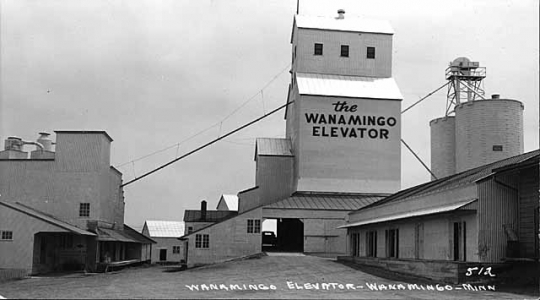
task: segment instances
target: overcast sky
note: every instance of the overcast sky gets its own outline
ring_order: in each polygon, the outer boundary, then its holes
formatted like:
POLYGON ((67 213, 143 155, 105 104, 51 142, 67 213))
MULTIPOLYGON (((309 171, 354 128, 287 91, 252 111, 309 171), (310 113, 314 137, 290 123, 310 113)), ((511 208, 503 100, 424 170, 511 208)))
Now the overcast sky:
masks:
MULTIPOLYGON (((166 0, 92 0, 0 0, 0 140, 13 135, 29 140, 36 139, 39 131, 70 130, 106 130, 113 139, 111 163, 123 172, 125 182, 160 165, 286 102, 291 48, 290 37, 293 17, 296 11, 296 0, 196 0, 188 1, 166 0), (180 142, 215 124, 212 128, 180 145, 144 159, 121 166, 125 163, 180 142), (246 101, 246 105, 230 115, 246 101)), ((393 73, 404 97, 402 108, 406 107, 445 83, 444 72, 450 61, 463 55, 487 68, 486 95, 497 93, 504 98, 518 99, 525 104, 524 121, 525 152, 538 148, 539 90, 539 9, 537 0, 430 0, 324 1, 300 0, 300 14, 334 16, 339 8, 346 9, 346 15, 389 20, 394 29, 393 73)), ((254 186, 254 142, 256 137, 284 137, 285 123, 281 112, 245 130, 157 173, 125 187, 125 223, 140 228, 145 220, 182 220, 184 209, 197 209, 201 200, 206 199, 213 210, 221 194, 237 192, 254 186)), ((429 164, 429 121, 444 114, 447 90, 442 90, 402 116, 402 138, 429 164)), ((402 147, 402 188, 429 181, 430 176, 406 149, 402 147)))

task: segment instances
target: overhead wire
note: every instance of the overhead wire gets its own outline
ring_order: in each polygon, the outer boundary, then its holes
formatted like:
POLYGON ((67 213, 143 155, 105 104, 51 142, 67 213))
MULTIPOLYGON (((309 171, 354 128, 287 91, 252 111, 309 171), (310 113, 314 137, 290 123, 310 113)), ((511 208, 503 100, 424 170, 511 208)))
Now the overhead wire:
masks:
POLYGON ((235 133, 258 122, 263 119, 286 107, 295 101, 291 101, 277 108, 270 112, 235 129, 222 136, 215 139, 187 153, 163 165, 129 181, 121 185, 120 187, 124 187, 152 174, 180 160, 207 147, 235 133))
MULTIPOLYGON (((175 157, 179 156, 178 155, 178 150, 180 145, 188 141, 219 125, 220 125, 218 136, 218 138, 221 133, 222 123, 232 116, 248 103, 257 97, 260 93, 281 76, 284 72, 290 68, 290 63, 288 63, 285 68, 280 71, 269 81, 256 93, 245 101, 225 117, 219 121, 212 125, 179 142, 156 151, 142 156, 132 160, 125 162, 115 166, 116 168, 120 168, 124 166, 144 159, 152 156, 166 151, 175 147, 177 147, 177 153, 175 157)), ((264 111, 264 101, 263 103, 263 113, 264 111)))

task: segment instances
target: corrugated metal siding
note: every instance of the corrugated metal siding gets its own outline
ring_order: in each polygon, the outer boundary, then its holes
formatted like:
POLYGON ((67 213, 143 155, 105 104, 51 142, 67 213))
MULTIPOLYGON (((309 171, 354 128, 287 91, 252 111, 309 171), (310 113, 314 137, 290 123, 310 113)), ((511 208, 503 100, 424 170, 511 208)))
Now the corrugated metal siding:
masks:
POLYGON ((478 191, 478 209, 477 213, 478 217, 478 248, 479 258, 481 262, 498 262, 506 256, 507 237, 503 226, 508 226, 517 232, 518 208, 518 195, 516 190, 497 183, 494 178, 477 183, 478 191))
POLYGON ((456 148, 456 171, 461 172, 469 169, 523 153, 523 105, 520 101, 499 99, 497 100, 490 100, 476 101, 463 103, 455 108, 456 120, 455 118, 456 130, 456 145, 460 145, 456 148), (503 145, 502 151, 493 151, 493 145, 503 145))
POLYGON ((455 134, 455 117, 451 116, 446 116, 448 117, 438 118, 430 121, 431 151, 431 169, 437 178, 443 178, 455 174, 455 151, 456 147, 455 134))
POLYGON ((538 191, 539 185, 539 173, 538 166, 534 166, 520 171, 519 177, 520 179, 519 190, 519 230, 520 252, 522 257, 534 258, 537 254, 538 248, 538 239, 537 235, 538 229, 538 224, 535 220, 535 213, 538 209, 539 203, 539 195, 538 191))
POLYGON ((291 144, 289 139, 279 138, 256 138, 256 145, 257 151, 256 155, 275 156, 293 156, 291 149, 291 144))
POLYGON ((332 75, 303 73, 297 73, 297 79, 300 94, 307 95, 337 96, 346 97, 391 99, 400 100, 403 98, 397 85, 393 78, 380 78, 353 76, 332 75))
POLYGON ((355 210, 372 203, 383 198, 382 196, 364 195, 335 195, 315 194, 313 195, 296 195, 275 203, 265 206, 265 208, 301 209, 330 210, 355 210))
POLYGON ((161 221, 147 220, 145 223, 145 228, 147 228, 150 237, 179 237, 183 235, 185 230, 184 226, 184 222, 174 221, 161 221))

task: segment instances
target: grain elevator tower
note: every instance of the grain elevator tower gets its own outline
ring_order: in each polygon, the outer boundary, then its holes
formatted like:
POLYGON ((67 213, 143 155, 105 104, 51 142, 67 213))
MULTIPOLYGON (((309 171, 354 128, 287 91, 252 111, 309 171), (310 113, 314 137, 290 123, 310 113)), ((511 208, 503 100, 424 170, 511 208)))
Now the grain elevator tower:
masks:
POLYGON ((485 69, 477 62, 473 62, 465 57, 460 57, 451 62, 446 71, 446 79, 449 81, 445 116, 430 121, 431 133, 431 168, 436 177, 440 178, 523 153, 523 104, 519 101, 511 99, 503 99, 496 93, 490 99, 486 99, 482 81, 486 75, 485 69))

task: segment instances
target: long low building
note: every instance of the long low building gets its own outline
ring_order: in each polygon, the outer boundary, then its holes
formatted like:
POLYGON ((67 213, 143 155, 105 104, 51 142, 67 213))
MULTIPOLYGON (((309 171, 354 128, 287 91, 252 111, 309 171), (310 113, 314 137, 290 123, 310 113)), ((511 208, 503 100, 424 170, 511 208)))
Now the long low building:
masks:
MULTIPOLYGON (((505 159, 401 191, 349 214, 347 224, 340 227, 347 230, 349 255, 340 259, 363 265, 383 267, 395 271, 455 282, 466 281, 469 266, 493 270, 493 276, 499 270, 506 272, 513 262, 512 268, 517 269, 516 261, 531 266, 538 263, 539 251, 538 223, 539 205, 539 150, 505 159)), ((474 274, 475 279, 484 276, 492 276, 488 274, 474 274)), ((533 272, 524 276, 538 276, 536 268, 533 272)))

